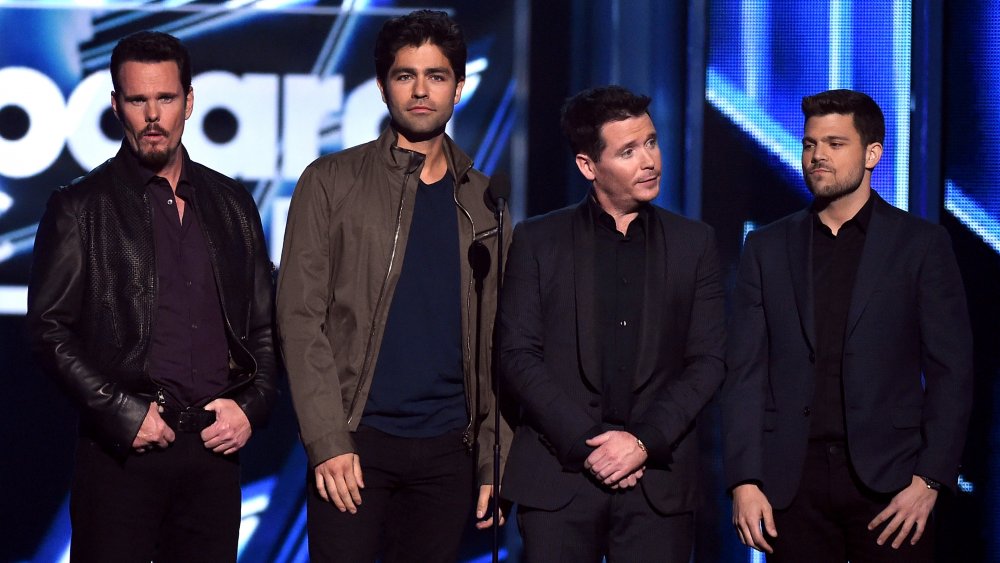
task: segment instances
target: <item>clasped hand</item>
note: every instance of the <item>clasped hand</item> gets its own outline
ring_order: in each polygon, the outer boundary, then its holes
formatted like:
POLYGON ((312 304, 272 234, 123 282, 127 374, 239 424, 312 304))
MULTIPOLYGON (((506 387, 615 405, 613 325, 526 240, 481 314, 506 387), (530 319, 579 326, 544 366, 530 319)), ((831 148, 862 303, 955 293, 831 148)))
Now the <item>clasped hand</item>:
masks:
POLYGON ((613 430, 598 435, 586 441, 587 445, 595 448, 584 462, 584 468, 592 473, 596 479, 605 485, 613 489, 622 489, 634 487, 644 474, 644 465, 648 458, 647 453, 641 448, 635 436, 625 431, 613 430))

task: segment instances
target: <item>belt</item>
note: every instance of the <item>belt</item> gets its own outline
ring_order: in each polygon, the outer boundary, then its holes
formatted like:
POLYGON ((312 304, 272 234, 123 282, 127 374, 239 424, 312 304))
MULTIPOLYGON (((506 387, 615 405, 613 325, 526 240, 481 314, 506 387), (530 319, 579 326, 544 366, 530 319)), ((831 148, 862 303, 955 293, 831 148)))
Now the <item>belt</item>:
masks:
POLYGON ((210 425, 215 422, 216 418, 215 412, 201 409, 189 409, 182 411, 165 411, 160 414, 161 418, 176 432, 199 432, 210 425))

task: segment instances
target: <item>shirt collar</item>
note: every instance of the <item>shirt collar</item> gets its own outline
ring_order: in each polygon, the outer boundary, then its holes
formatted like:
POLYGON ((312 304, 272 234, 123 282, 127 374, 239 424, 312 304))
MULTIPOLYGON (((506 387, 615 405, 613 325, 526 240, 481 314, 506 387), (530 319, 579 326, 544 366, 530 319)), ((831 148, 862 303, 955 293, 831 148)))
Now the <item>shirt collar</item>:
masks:
MULTIPOLYGON (((118 156, 123 163, 129 182, 138 186, 147 186, 157 178, 166 181, 161 177, 142 165, 137 157, 127 145, 125 140, 118 154, 118 156)), ((182 165, 181 172, 178 183, 178 189, 181 189, 182 184, 187 188, 193 189, 193 185, 190 180, 190 160, 183 146, 181 146, 182 156, 182 165)))
MULTIPOLYGON (((614 232, 618 232, 616 223, 614 218, 601 207, 592 191, 588 197, 588 206, 593 220, 596 225, 606 228, 614 232)), ((644 203, 639 208, 637 217, 632 221, 635 225, 644 227, 647 221, 647 217, 651 208, 650 204, 644 203)))
MULTIPOLYGON (((858 212, 850 219, 841 227, 856 226, 862 234, 866 234, 870 224, 875 197, 870 194, 866 202, 858 212)), ((815 227, 819 229, 832 234, 832 230, 821 221, 818 211, 814 204, 811 209, 815 227)))

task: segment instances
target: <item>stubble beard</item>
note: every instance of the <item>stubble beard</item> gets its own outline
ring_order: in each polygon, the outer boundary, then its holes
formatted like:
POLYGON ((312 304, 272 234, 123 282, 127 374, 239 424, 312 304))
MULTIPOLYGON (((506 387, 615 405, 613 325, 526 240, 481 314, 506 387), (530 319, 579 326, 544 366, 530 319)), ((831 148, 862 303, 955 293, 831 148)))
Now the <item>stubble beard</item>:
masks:
POLYGON ((865 169, 862 161, 862 165, 855 169, 855 173, 841 180, 829 184, 824 187, 817 187, 810 174, 805 174, 805 179, 808 189, 816 199, 828 201, 834 201, 840 199, 853 193, 860 187, 864 179, 865 169))

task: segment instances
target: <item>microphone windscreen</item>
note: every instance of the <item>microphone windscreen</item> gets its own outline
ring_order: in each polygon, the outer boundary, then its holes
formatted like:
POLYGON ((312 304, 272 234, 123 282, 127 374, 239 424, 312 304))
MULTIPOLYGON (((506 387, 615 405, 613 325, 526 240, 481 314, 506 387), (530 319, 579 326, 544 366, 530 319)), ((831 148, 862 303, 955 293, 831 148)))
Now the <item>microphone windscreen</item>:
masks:
POLYGON ((491 176, 487 193, 490 200, 495 208, 498 204, 501 198, 505 201, 509 200, 511 192, 511 184, 509 176, 503 172, 497 172, 491 176))

